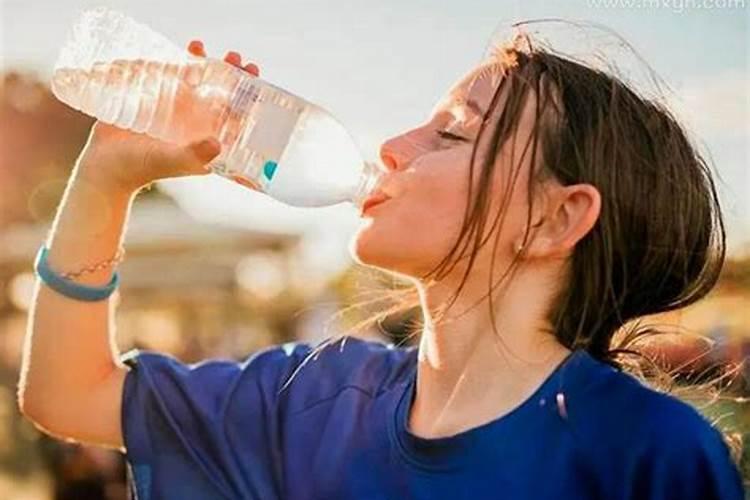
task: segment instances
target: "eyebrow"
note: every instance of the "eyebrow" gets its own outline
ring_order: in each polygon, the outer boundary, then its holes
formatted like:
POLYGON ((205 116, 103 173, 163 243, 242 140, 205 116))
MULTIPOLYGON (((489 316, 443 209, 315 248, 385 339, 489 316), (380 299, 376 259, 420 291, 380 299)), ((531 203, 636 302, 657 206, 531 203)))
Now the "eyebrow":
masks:
POLYGON ((476 101, 470 99, 463 102, 470 109, 478 115, 483 117, 484 112, 476 101))
MULTIPOLYGON (((484 111, 476 100, 470 99, 459 98, 454 101, 453 105, 463 105, 465 106, 480 118, 484 118, 484 111)), ((432 112, 434 113, 437 112, 437 109, 432 112)))

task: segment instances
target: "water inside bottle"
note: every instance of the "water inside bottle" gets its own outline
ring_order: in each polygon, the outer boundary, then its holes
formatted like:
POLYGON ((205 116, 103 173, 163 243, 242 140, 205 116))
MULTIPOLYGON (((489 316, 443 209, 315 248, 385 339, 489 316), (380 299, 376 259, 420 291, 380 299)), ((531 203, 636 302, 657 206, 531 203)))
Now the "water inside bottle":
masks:
POLYGON ((97 62, 87 69, 62 67, 56 69, 52 77, 52 91, 59 99, 72 107, 107 123, 172 142, 182 144, 211 135, 217 137, 217 127, 230 96, 233 86, 240 79, 224 68, 228 64, 211 61, 196 61, 181 65, 158 61, 132 60, 117 60, 108 63, 97 62), (205 79, 205 86, 199 86, 205 79))
POLYGON ((287 204, 306 207, 326 206, 351 200, 361 183, 365 164, 358 148, 346 129, 326 111, 264 81, 244 75, 237 81, 237 72, 224 74, 216 62, 190 63, 203 73, 189 72, 177 65, 153 61, 117 61, 113 63, 97 63, 88 71, 70 68, 57 68, 52 79, 52 90, 58 98, 74 107, 103 121, 177 143, 182 143, 212 135, 222 142, 222 154, 210 165, 216 173, 263 192, 287 204))
POLYGON ((350 201, 360 182, 365 164, 357 146, 345 128, 329 114, 316 106, 309 106, 305 115, 293 132, 288 145, 279 163, 278 170, 273 181, 267 188, 268 194, 281 201, 300 206, 315 207, 350 201))

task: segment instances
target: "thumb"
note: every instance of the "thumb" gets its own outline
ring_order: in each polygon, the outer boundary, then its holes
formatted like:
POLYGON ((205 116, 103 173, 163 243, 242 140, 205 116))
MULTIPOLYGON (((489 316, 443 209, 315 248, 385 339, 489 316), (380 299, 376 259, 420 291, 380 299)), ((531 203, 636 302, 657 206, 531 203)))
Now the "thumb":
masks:
POLYGON ((181 147, 172 153, 171 164, 179 170, 176 172, 172 171, 171 175, 181 176, 196 175, 204 175, 208 173, 207 164, 221 152, 221 145, 219 141, 211 137, 195 141, 181 147))
POLYGON ((193 142, 187 145, 187 151, 188 155, 192 156, 193 163, 195 163, 199 166, 202 167, 215 158, 221 151, 221 143, 213 137, 209 137, 204 139, 193 142))

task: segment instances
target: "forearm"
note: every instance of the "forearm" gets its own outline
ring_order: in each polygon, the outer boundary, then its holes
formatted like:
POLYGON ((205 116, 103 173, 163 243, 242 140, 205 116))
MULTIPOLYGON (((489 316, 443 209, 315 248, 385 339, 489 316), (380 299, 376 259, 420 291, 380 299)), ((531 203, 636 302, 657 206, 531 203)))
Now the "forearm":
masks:
MULTIPOLYGON (((95 302, 78 301, 64 296, 52 290, 37 279, 24 347, 19 394, 22 407, 31 412, 43 405, 54 405, 77 394, 83 394, 107 377, 117 367, 111 299, 95 302)), ((84 159, 77 164, 70 179, 47 240, 49 268, 58 273, 72 271, 111 258, 116 252, 123 239, 127 220, 134 193, 105 188, 103 183, 97 182, 95 173, 96 165, 84 159)), ((75 282, 95 286, 103 286, 111 280, 113 269, 109 268, 77 276, 75 282)))

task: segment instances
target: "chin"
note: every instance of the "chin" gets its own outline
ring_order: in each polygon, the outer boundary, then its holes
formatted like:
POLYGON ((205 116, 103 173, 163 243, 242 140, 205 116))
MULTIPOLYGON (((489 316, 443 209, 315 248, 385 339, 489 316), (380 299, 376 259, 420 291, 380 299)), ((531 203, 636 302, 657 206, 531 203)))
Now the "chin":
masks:
POLYGON ((381 267, 383 259, 382 239, 372 236, 371 223, 360 228, 351 238, 348 246, 351 257, 358 263, 363 265, 381 267))
POLYGON ((377 232, 371 223, 362 226, 353 236, 349 243, 349 251, 353 259, 359 264, 378 267, 389 270, 393 264, 393 251, 394 245, 389 244, 386 238, 381 235, 376 234, 377 232))
POLYGON ((354 234, 349 243, 349 252, 355 262, 362 265, 374 267, 390 272, 397 273, 409 277, 418 276, 417 271, 412 268, 412 260, 408 256, 402 243, 394 243, 370 230, 368 226, 364 226, 361 230, 354 234))

